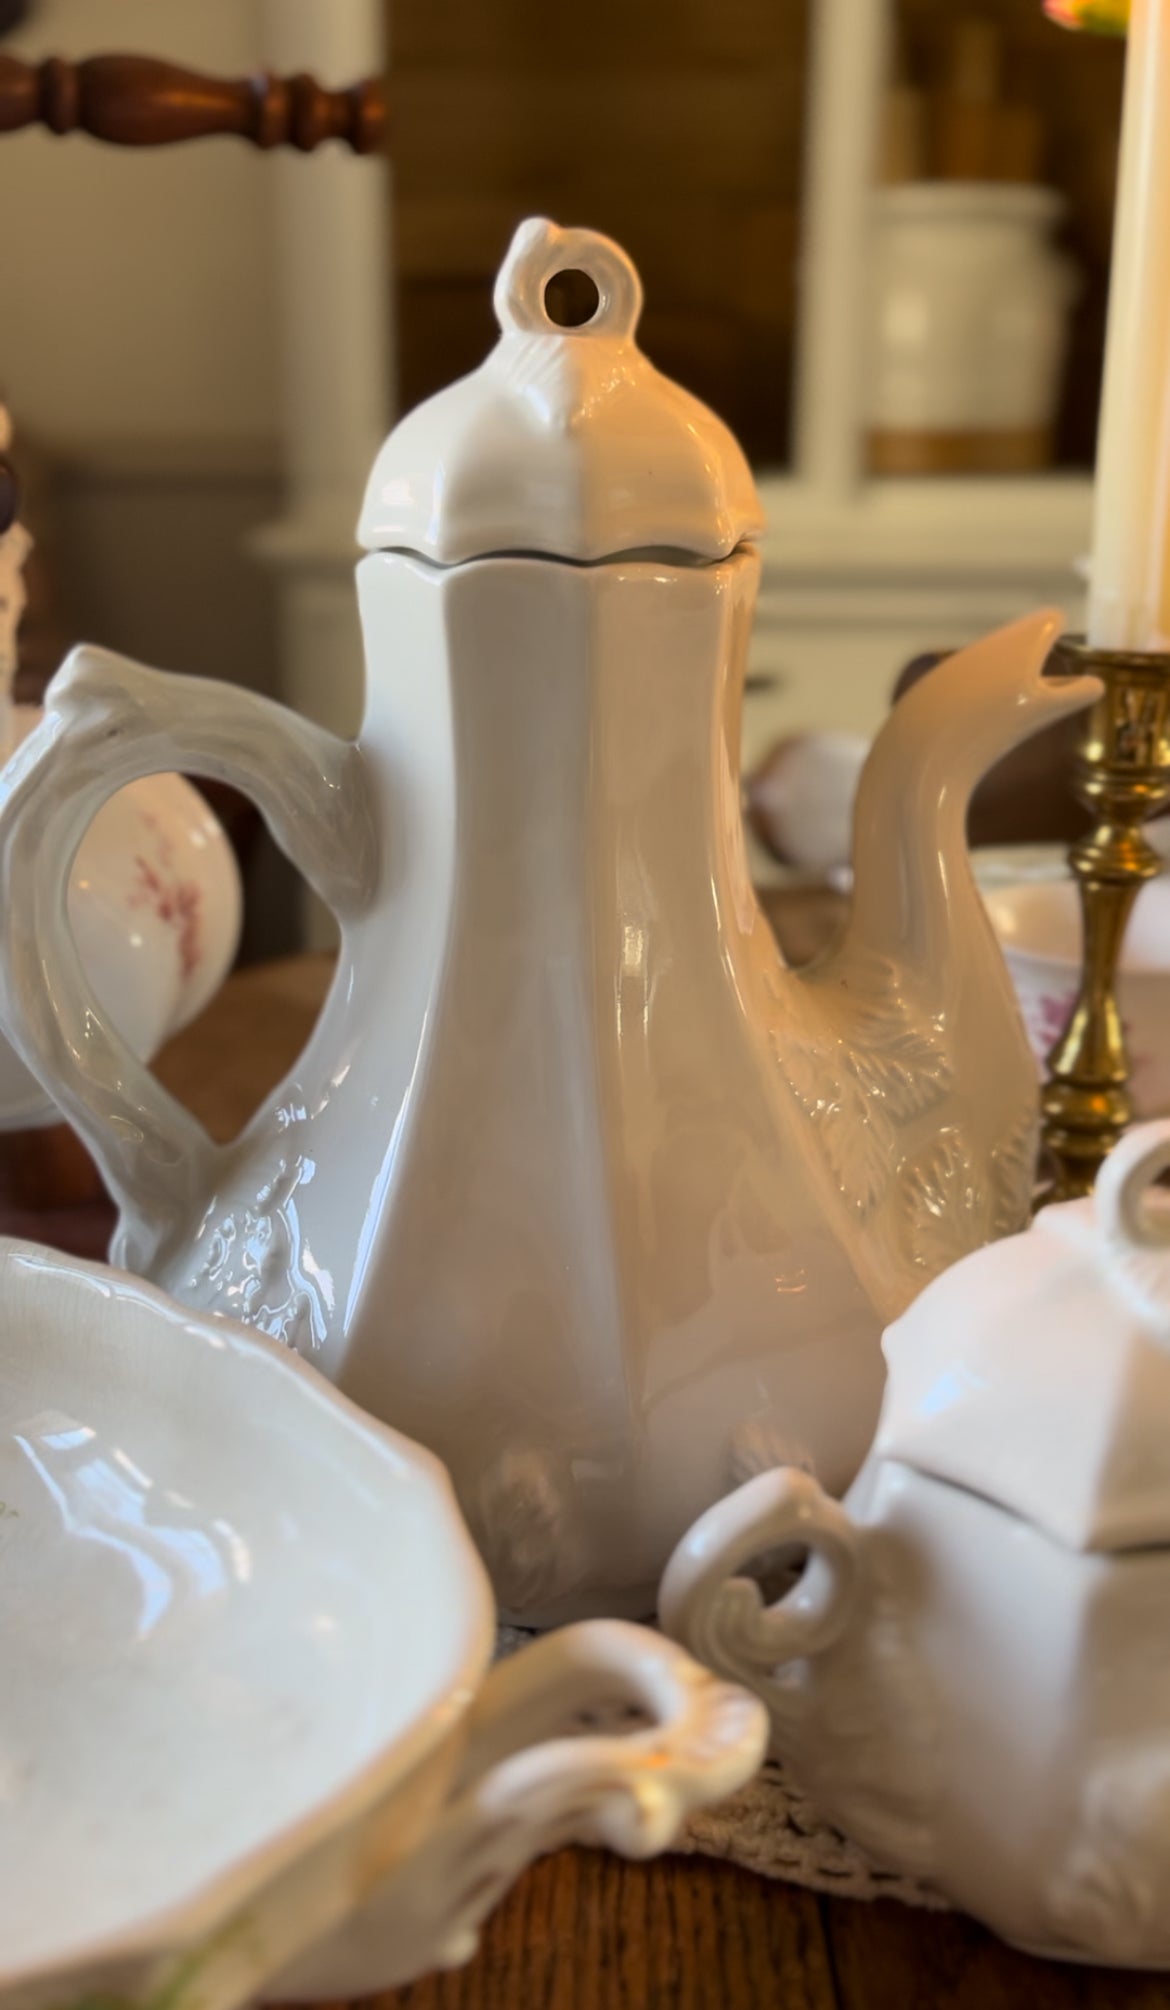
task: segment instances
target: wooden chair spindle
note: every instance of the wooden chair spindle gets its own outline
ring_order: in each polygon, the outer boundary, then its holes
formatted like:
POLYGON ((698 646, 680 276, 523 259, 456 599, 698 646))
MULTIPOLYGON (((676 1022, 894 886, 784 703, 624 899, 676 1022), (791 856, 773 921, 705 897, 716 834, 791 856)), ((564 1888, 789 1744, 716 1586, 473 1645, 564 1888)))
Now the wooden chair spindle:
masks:
POLYGON ((263 150, 287 146, 307 153, 334 139, 362 156, 380 151, 386 142, 387 108, 383 81, 377 77, 334 91, 304 73, 285 80, 265 73, 238 79, 215 78, 153 58, 129 55, 101 55, 75 63, 56 56, 35 64, 8 55, 0 56, 0 134, 41 126, 60 136, 78 132, 123 147, 153 147, 220 135, 236 136, 263 150))

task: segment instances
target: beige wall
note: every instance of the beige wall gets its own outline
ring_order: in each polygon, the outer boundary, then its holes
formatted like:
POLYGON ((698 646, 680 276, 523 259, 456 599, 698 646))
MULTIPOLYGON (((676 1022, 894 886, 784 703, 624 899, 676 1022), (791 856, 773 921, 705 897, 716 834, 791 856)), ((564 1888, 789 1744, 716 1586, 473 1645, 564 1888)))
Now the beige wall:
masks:
MULTIPOLYGON (((0 379, 25 424, 74 448, 199 436, 207 451, 217 439, 272 442, 278 427, 270 163, 251 149, 226 141, 141 154, 33 132, 4 138, 0 201, 0 251, 5 279, 0 295, 0 379)), ((239 74, 259 65, 261 54, 256 0, 40 0, 27 27, 7 45, 22 54, 80 56, 111 49, 155 53, 219 71, 239 74)))
MULTIPOLYGON (((29 133, 0 139, 0 389, 12 405, 20 448, 37 476, 28 511, 41 540, 53 615, 50 651, 85 636, 150 662, 276 691, 280 680, 275 582, 247 551, 249 536, 281 510, 281 460, 273 161, 230 139, 143 153, 106 148, 86 138, 29 133)), ((27 24, 4 48, 31 57, 124 51, 157 54, 223 74, 242 74, 262 64, 258 0, 40 0, 27 24)), ((294 894, 271 849, 262 845, 251 870, 249 938, 254 953, 287 948, 297 931, 294 894)))
MULTIPOLYGON (((30 132, 0 139, 0 388, 12 406, 19 444, 46 456, 48 476, 31 525, 52 553, 63 641, 88 636, 156 661, 273 689, 278 678, 272 583, 245 550, 248 534, 276 512, 280 502, 279 375, 271 161, 230 139, 146 152, 109 148, 87 138, 30 132)), ((26 27, 4 46, 28 57, 123 50, 158 54, 228 75, 260 65, 259 0, 39 0, 26 27)))

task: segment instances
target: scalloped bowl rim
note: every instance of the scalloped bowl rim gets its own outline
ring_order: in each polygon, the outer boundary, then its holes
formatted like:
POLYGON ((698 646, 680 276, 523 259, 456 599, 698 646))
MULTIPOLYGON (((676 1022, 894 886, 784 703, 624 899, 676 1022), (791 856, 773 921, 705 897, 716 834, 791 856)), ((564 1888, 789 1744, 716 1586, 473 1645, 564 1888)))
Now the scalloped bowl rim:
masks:
MULTIPOLYGON (((310 1364, 272 1340, 230 1320, 193 1313, 148 1283, 102 1264, 65 1257, 36 1244, 0 1236, 0 1287, 6 1300, 11 1267, 31 1265, 52 1272, 69 1292, 82 1280, 104 1286, 112 1304, 129 1297, 146 1306, 166 1325, 183 1329, 195 1342, 278 1374, 298 1390, 296 1399, 338 1436, 360 1440, 399 1472, 409 1468, 412 1487, 424 1486, 448 1536, 452 1573, 459 1578, 461 1630, 444 1690, 419 1706, 403 1727, 331 1791, 312 1799, 302 1814, 280 1825, 269 1838, 229 1858, 221 1869, 194 1883, 189 1894, 121 1928, 72 1943, 62 1959, 35 1958, 19 1966, 8 1964, 0 1950, 0 1992, 39 1991, 79 1970, 89 1973, 118 1964, 157 1960, 202 1942, 243 1905, 277 1881, 294 1863, 388 1802, 421 1763, 444 1742, 467 1709, 488 1670, 494 1646, 495 1611, 487 1575, 466 1530, 446 1469, 431 1453, 374 1418, 336 1390, 310 1364)), ((4 1335, 0 1328, 0 1372, 3 1367, 4 1335)), ((102 1343, 118 1344, 112 1331, 102 1343)))

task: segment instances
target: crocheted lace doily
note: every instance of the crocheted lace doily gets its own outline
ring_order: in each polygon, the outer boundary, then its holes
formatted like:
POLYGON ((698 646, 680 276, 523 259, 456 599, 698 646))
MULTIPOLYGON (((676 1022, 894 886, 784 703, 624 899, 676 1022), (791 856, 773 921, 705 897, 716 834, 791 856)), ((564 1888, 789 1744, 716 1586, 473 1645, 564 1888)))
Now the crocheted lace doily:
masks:
POLYGON ((912 1879, 880 1868, 826 1821, 786 1777, 782 1763, 770 1758, 761 1773, 739 1795, 719 1806, 693 1814, 675 1848, 680 1852, 723 1858, 767 1877, 787 1880, 817 1891, 862 1900, 893 1897, 908 1905, 946 1910, 941 1897, 912 1879))
MULTIPOLYGON (((787 1880, 817 1891, 862 1900, 893 1898, 910 1905, 939 1910, 947 1908, 940 1896, 913 1879, 881 1869, 822 1817, 786 1776, 781 1762, 770 1758, 757 1778, 731 1800, 692 1815, 675 1847, 676 1852, 728 1860, 763 1876, 787 1880)), ((515 1651, 536 1636, 515 1627, 500 1627, 497 1643, 498 1658, 515 1651)))

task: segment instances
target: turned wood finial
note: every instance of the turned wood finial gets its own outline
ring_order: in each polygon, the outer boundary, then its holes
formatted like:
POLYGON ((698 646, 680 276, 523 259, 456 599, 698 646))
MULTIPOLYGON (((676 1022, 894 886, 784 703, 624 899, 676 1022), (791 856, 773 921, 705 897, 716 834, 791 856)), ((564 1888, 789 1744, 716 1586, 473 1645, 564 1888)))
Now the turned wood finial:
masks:
POLYGON ((165 145, 215 135, 235 135, 264 150, 287 145, 308 153, 329 140, 338 140, 360 155, 378 152, 386 142, 387 108, 382 80, 371 78, 346 89, 328 90, 306 74, 284 79, 265 74, 239 79, 216 79, 154 58, 106 54, 75 63, 56 57, 34 64, 0 55, 0 134, 40 125, 61 136, 77 130, 112 144, 134 147, 165 145))

